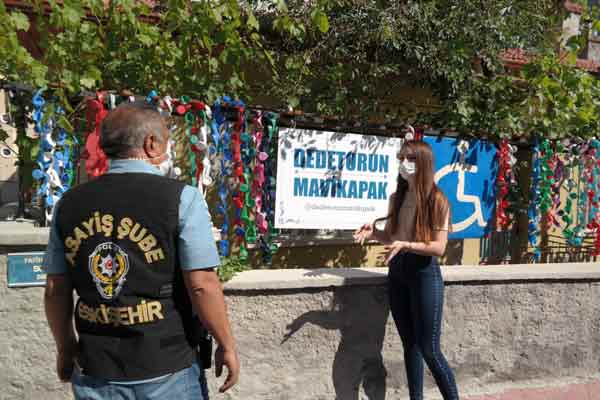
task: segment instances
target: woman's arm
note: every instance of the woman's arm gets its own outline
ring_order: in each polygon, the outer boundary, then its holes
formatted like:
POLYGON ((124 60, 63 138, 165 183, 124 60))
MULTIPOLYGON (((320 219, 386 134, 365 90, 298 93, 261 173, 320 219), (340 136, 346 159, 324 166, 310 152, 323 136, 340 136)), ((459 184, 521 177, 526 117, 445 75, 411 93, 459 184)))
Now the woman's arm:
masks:
POLYGON ((388 205, 388 219, 386 219, 386 223, 384 229, 380 230, 376 228, 375 223, 371 223, 365 224, 354 233, 354 239, 362 245, 367 241, 370 240, 375 240, 385 245, 392 243, 390 236, 390 231, 391 229, 389 216, 394 205, 395 192, 390 197, 388 205))
POLYGON ((439 230, 433 232, 434 238, 429 243, 421 242, 395 241, 385 248, 390 251, 386 262, 388 262, 397 254, 401 251, 406 251, 417 254, 427 256, 435 256, 440 257, 444 255, 446 249, 448 238, 448 230, 439 230))
POLYGON ((437 230, 433 232, 433 240, 428 243, 420 242, 408 242, 408 251, 421 255, 434 256, 440 257, 444 255, 446 250, 448 239, 448 230, 437 230))
POLYGON ((388 223, 386 221, 386 225, 384 229, 385 230, 378 230, 373 223, 373 228, 372 239, 376 240, 382 244, 387 245, 391 244, 392 242, 389 233, 388 227, 388 223))
POLYGON ((391 240, 387 230, 385 228, 383 231, 379 230, 375 227, 375 223, 364 224, 361 228, 354 232, 354 237, 355 241, 363 245, 368 241, 373 240, 377 241, 383 244, 390 244, 391 240))
MULTIPOLYGON (((385 225, 383 230, 378 230, 373 224, 373 235, 374 239, 380 242, 381 244, 388 245, 392 243, 391 236, 391 219, 389 218, 385 220, 385 225)), ((388 206, 388 216, 390 216, 392 212, 393 208, 395 204, 395 199, 396 193, 392 193, 390 196, 388 206)))

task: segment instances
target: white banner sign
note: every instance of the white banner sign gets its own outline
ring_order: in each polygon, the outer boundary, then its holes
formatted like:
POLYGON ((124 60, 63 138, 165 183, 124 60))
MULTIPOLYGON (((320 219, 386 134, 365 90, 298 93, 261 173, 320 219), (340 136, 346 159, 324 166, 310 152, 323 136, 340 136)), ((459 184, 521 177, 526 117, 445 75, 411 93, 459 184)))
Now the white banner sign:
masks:
POLYGON ((388 198, 395 191, 398 166, 396 155, 401 145, 401 139, 366 135, 285 128, 279 130, 279 146, 277 171, 275 228, 288 229, 357 229, 362 224, 387 215, 388 198))

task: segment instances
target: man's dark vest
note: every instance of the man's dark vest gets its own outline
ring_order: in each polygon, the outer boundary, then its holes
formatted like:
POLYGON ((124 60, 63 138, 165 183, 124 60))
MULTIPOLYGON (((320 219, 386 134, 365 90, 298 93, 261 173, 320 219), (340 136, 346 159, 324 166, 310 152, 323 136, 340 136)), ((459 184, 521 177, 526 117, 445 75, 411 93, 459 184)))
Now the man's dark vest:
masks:
POLYGON ((194 357, 194 324, 190 302, 184 286, 177 254, 178 212, 180 199, 184 184, 161 176, 141 173, 106 174, 105 176, 67 191, 62 199, 58 215, 58 230, 63 241, 70 274, 79 297, 75 310, 76 325, 80 340, 80 363, 84 374, 111 380, 136 380, 156 377, 183 369, 191 365, 194 357))

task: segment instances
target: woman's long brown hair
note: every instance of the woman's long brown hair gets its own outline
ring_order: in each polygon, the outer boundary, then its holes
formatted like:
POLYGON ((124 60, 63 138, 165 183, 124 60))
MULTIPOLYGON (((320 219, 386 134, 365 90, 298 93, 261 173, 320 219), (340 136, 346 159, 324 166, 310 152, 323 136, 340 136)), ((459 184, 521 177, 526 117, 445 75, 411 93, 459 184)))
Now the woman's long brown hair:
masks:
MULTIPOLYGON (((433 154, 430 146, 424 142, 411 140, 404 143, 398 155, 399 159, 408 155, 415 157, 416 169, 414 180, 416 198, 415 211, 415 240, 427 243, 433 239, 433 231, 444 227, 449 211, 449 204, 447 198, 434 182, 434 167, 433 154)), ((390 219, 390 235, 395 234, 398 228, 398 215, 409 186, 407 181, 399 175, 397 181, 397 186, 394 198, 394 204, 388 216, 378 219, 374 223, 390 219)))

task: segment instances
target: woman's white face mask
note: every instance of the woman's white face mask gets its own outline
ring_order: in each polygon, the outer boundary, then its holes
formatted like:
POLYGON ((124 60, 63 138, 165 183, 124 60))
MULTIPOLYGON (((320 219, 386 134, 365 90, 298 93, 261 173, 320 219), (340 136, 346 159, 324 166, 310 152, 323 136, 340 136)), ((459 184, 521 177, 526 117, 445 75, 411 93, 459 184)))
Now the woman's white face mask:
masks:
POLYGON ((408 180, 416 173, 416 164, 414 161, 410 161, 406 159, 404 159, 400 162, 399 167, 399 172, 403 179, 408 180))

